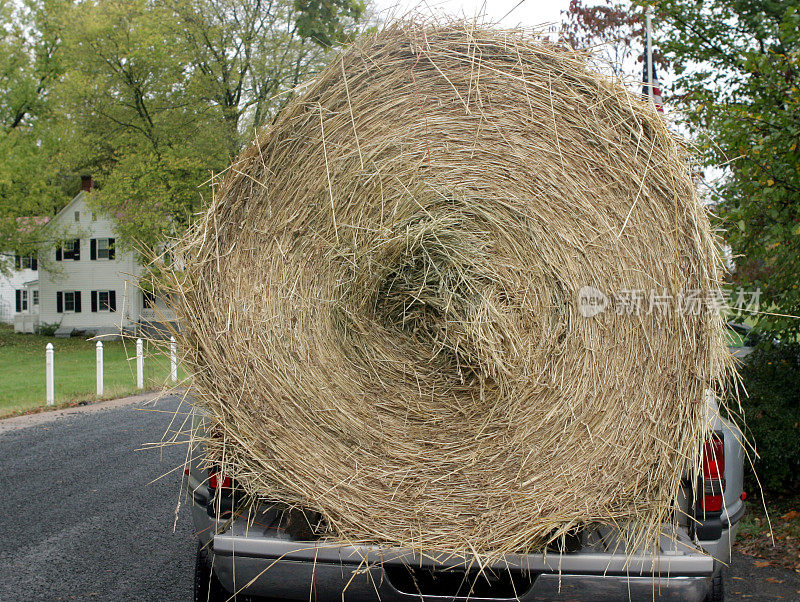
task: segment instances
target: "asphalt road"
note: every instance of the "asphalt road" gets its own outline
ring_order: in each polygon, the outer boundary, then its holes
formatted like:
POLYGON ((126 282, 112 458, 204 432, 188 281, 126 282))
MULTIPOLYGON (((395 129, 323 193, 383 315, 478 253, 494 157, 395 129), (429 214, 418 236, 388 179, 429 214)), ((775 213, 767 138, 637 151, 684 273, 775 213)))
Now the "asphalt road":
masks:
POLYGON ((87 411, 0 434, 0 490, 2 494, 0 521, 0 600, 114 600, 118 601, 151 600, 183 601, 191 598, 195 548, 189 513, 184 503, 176 515, 185 445, 138 451, 144 444, 161 440, 179 403, 169 398, 154 407, 138 403, 107 410, 87 411), (176 468, 171 474, 151 483, 155 479, 176 468))
MULTIPOLYGON (((152 406, 140 402, 90 408, 74 413, 39 416, 10 428, 0 428, 0 601, 60 600, 185 601, 191 598, 195 545, 185 498, 180 497, 181 468, 187 447, 181 445, 140 451, 144 444, 160 441, 179 406, 174 397, 152 406)), ((770 567, 756 568, 752 559, 736 553, 726 585, 729 600, 800 600, 800 581, 795 573, 770 567)))

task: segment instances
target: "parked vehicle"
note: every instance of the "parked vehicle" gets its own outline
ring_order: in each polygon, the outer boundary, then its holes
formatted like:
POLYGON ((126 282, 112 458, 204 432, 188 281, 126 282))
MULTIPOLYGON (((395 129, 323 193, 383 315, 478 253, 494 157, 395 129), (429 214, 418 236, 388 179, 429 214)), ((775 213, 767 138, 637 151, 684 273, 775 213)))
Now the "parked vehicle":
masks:
POLYGON ((758 345, 764 343, 777 347, 781 345, 781 341, 777 339, 756 331, 753 327, 745 323, 727 322, 727 336, 729 349, 734 357, 744 361, 746 357, 752 353, 758 345))
MULTIPOLYGON (((409 551, 371 546, 345 546, 315 536, 317 515, 275 504, 246 509, 236 506, 242 496, 230 478, 202 468, 202 449, 196 449, 188 471, 188 486, 192 496, 192 511, 198 542, 195 576, 195 601, 211 601, 254 596, 285 600, 351 600, 358 601, 467 600, 641 600, 720 601, 724 599, 722 572, 729 560, 739 521, 744 514, 743 475, 743 452, 740 432, 733 424, 717 416, 715 401, 709 402, 715 436, 703 446, 703 481, 694 485, 687 480, 675 508, 679 518, 677 529, 666 525, 657 549, 626 550, 618 532, 610 528, 588 528, 573 535, 563 551, 506 556, 499 562, 481 568, 467 560, 434 554, 420 556, 409 551)), ((202 428, 202 420, 195 416, 195 428, 202 428)))
POLYGON ((728 338, 728 345, 731 352, 736 358, 742 360, 752 352, 760 341, 759 336, 754 333, 752 327, 743 323, 728 322, 726 325, 728 330, 727 334, 728 338))

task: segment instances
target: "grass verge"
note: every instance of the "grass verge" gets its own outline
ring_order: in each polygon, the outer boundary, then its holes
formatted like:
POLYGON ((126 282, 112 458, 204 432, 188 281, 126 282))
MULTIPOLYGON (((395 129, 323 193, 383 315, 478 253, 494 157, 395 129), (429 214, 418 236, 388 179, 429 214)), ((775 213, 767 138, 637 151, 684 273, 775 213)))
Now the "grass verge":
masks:
MULTIPOLYGON (((59 339, 36 335, 14 333, 10 326, 3 324, 0 328, 0 365, 2 369, 2 385, 0 389, 0 417, 20 414, 45 408, 70 406, 77 403, 122 397, 136 392, 135 346, 132 341, 104 341, 104 393, 102 397, 96 396, 96 342, 80 338, 59 339), (54 366, 55 406, 46 406, 45 391, 45 347, 48 342, 54 345, 54 366)), ((169 361, 158 348, 145 342, 144 377, 145 390, 160 389, 169 383, 169 361)), ((179 368, 179 380, 185 376, 179 368)))

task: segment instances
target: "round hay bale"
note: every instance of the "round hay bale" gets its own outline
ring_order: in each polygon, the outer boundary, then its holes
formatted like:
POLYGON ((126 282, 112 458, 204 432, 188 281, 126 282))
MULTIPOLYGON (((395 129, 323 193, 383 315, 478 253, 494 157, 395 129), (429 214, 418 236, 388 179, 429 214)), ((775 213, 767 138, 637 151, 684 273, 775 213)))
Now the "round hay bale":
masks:
POLYGON ((175 273, 175 302, 197 405, 208 413, 207 454, 254 496, 320 512, 331 535, 346 541, 485 555, 533 550, 579 524, 631 522, 638 536, 652 535, 669 516, 684 473, 696 474, 697 450, 706 432, 704 392, 718 386, 726 366, 721 316, 703 306, 696 312, 686 302, 718 291, 720 260, 706 213, 697 198, 683 150, 651 105, 590 69, 584 56, 522 34, 461 23, 434 26, 404 20, 351 46, 294 98, 222 177, 209 208, 184 242, 185 270, 175 273))

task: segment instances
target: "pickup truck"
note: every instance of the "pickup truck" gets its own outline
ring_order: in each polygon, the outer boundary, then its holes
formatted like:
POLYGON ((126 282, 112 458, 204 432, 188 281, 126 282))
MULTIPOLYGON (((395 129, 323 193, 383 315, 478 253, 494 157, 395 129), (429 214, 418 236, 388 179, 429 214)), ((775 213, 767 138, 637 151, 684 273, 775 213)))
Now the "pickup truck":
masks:
MULTIPOLYGON (((724 599, 722 572, 729 562, 739 520, 744 513, 742 436, 736 425, 718 416, 715 400, 708 401, 714 436, 703 447, 703 478, 699 484, 686 481, 677 502, 678 526, 664 525, 657 547, 627 550, 618 532, 606 526, 578 531, 559 548, 531 554, 503 556, 502 561, 480 568, 473 558, 434 554, 420 555, 408 550, 369 546, 346 546, 315 535, 315 515, 275 504, 262 503, 256 507, 240 508, 242 495, 230 478, 205 468, 201 449, 195 449, 186 471, 198 544, 194 589, 194 601, 246 599, 383 601, 533 600, 641 600, 720 601, 724 599)), ((196 412, 193 426, 202 429, 202 419, 196 412)))
MULTIPOLYGON (((719 601, 724 599, 722 572, 730 560, 739 520, 744 516, 743 469, 744 455, 741 432, 733 423, 719 416, 716 400, 709 398, 708 409, 714 436, 702 446, 703 477, 699 483, 684 482, 680 499, 676 500, 677 526, 664 525, 657 548, 627 550, 617 531, 607 527, 588 528, 570 537, 562 547, 532 554, 504 556, 501 561, 479 569, 475 559, 371 546, 347 546, 316 535, 315 524, 319 516, 276 504, 261 503, 255 507, 242 508, 242 494, 230 478, 205 467, 201 449, 195 447, 185 472, 192 503, 192 515, 198 540, 194 590, 195 601, 242 599, 393 601, 458 600, 644 600, 719 601)), ((195 410, 192 427, 203 429, 203 417, 195 410)))

